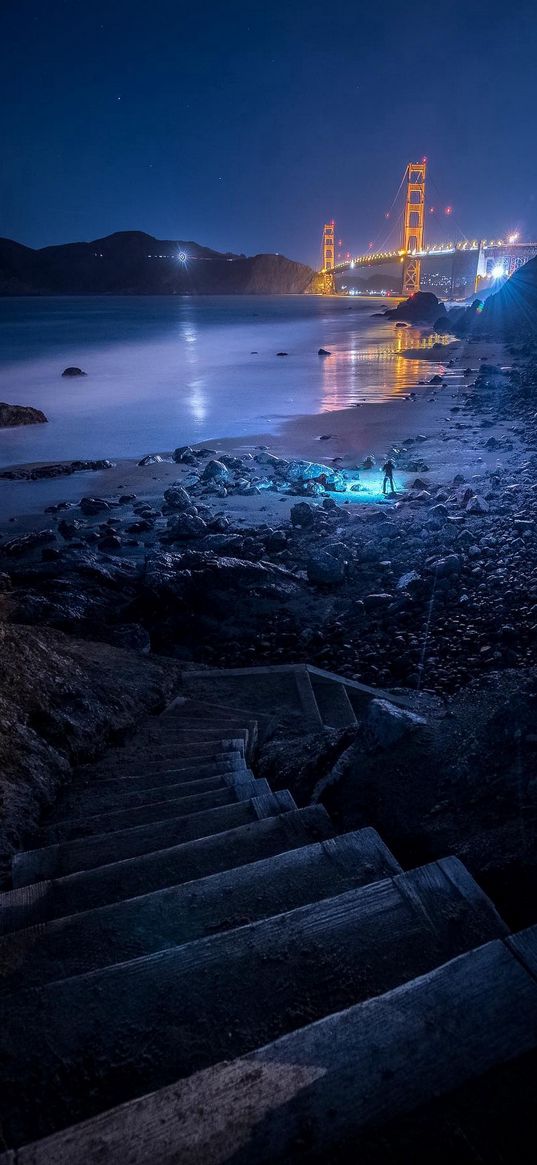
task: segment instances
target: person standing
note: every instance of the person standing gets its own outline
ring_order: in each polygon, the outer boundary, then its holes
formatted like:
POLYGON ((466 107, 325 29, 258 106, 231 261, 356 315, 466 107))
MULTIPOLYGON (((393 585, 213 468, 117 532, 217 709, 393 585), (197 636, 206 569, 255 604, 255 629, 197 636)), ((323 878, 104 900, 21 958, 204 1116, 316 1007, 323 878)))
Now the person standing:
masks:
POLYGON ((383 466, 384 479, 383 480, 383 494, 386 495, 388 483, 390 487, 390 492, 392 495, 396 493, 393 477, 395 466, 393 461, 389 458, 388 458, 383 466))

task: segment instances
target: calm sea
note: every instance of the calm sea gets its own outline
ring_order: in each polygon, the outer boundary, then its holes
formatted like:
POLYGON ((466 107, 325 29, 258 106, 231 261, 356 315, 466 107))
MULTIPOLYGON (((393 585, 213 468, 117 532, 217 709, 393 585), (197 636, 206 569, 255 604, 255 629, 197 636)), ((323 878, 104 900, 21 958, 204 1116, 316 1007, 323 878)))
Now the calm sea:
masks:
MULTIPOLYGON (((284 297, 184 297, 0 298, 0 400, 42 408, 51 423, 0 431, 0 466, 59 459, 138 456, 212 438, 276 431, 283 420, 290 415, 324 413, 363 401, 382 401, 407 390, 423 373, 423 367, 397 354, 409 344, 411 333, 371 316, 383 306, 380 300, 288 296, 284 297), (61 371, 71 364, 81 367, 89 374, 83 379, 62 379, 61 371), (320 346, 329 349, 333 356, 323 359, 317 355, 320 346)), ((412 342, 420 345, 432 342, 412 332, 412 342)))

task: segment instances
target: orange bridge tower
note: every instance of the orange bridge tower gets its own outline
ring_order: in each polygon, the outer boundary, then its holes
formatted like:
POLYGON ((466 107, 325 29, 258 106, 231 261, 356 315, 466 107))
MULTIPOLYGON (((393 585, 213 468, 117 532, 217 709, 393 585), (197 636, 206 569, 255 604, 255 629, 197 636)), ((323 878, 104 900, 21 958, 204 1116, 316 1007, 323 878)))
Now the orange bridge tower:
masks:
POLYGON ((333 272, 335 264, 335 222, 332 220, 324 224, 322 240, 322 254, 321 259, 322 263, 321 272, 323 279, 323 294, 334 294, 336 290, 335 279, 333 272))
POLYGON ((403 225, 402 248, 404 252, 403 265, 402 292, 404 296, 409 296, 420 290, 420 281, 421 261, 416 253, 423 250, 424 240, 425 200, 426 158, 420 162, 408 164, 406 174, 406 192, 403 225))

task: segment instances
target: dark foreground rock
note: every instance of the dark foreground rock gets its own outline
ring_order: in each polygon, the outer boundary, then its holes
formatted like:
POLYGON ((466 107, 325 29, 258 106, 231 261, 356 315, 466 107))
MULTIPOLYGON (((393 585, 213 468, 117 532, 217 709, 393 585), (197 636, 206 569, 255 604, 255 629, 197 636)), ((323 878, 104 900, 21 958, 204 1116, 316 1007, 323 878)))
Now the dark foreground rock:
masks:
POLYGON ((0 428, 21 426, 42 423, 47 423, 48 419, 42 411, 33 407, 16 405, 5 402, 0 402, 0 428))
POLYGON ((72 462, 48 464, 32 467, 14 468, 0 472, 0 479, 13 480, 27 480, 31 481, 51 479, 62 476, 69 476, 75 473, 90 470, 94 471, 114 468, 114 463, 107 459, 99 459, 95 460, 77 460, 72 462))
MULTIPOLYGON (((53 800, 60 785, 69 779, 72 765, 92 759, 136 724, 143 715, 162 708, 177 684, 178 667, 170 660, 156 659, 146 660, 137 653, 144 648, 139 634, 135 653, 100 643, 79 642, 49 628, 15 626, 0 622, 0 851, 0 875, 7 870, 7 860, 14 848, 20 847, 36 822, 42 809, 53 800)), ((129 639, 129 633, 118 628, 118 641, 129 639)), ((131 642, 137 633, 130 631, 131 642)))
POLYGON ((356 727, 297 739, 279 740, 266 745, 258 773, 278 788, 289 787, 299 804, 307 804, 312 796, 324 804, 342 832, 371 825, 378 829, 404 866, 415 867, 453 852, 468 866, 514 930, 535 923, 537 916, 537 740, 535 725, 537 710, 537 668, 499 672, 475 681, 431 714, 426 724, 413 714, 401 712, 383 701, 374 701, 356 727))
POLYGON ((393 309, 387 309, 382 315, 388 319, 416 324, 425 323, 432 324, 437 320, 442 317, 445 312, 444 306, 434 294, 429 292, 418 292, 399 304, 393 309))

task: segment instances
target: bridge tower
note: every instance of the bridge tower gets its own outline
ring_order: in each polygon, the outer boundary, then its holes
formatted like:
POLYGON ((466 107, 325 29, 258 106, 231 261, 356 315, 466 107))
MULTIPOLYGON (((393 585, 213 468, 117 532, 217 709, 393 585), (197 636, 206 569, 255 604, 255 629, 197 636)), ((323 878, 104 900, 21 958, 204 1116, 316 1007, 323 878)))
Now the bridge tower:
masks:
POLYGON ((322 267, 321 272, 323 279, 323 294, 334 294, 336 290, 335 279, 333 272, 335 264, 335 222, 332 220, 324 224, 322 240, 322 267))
POLYGON ((416 252, 423 250, 424 240, 426 162, 424 158, 420 163, 408 163, 406 174, 406 192, 403 225, 402 248, 404 252, 403 265, 402 291, 404 296, 409 296, 420 290, 421 260, 416 257, 416 252))

